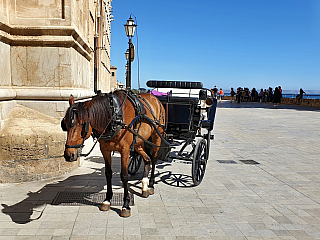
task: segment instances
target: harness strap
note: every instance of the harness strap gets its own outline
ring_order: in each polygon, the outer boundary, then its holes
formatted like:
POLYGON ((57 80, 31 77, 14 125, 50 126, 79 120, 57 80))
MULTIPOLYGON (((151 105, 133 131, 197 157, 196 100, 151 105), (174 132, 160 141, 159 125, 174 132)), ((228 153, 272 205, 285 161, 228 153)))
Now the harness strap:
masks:
POLYGON ((79 144, 75 145, 65 145, 65 147, 66 149, 71 148, 80 148, 84 146, 83 144, 79 144))
MULTIPOLYGON (((162 117, 164 121, 164 117, 162 112, 162 108, 160 106, 160 114, 159 119, 156 118, 154 113, 150 105, 145 99, 140 96, 137 96, 140 98, 146 103, 147 107, 154 119, 154 122, 158 124, 160 126, 165 130, 165 126, 164 125, 160 123, 161 119, 161 117, 162 117)), ((161 103, 157 97, 157 99, 159 104, 161 104, 161 103)))
MULTIPOLYGON (((93 150, 98 141, 102 138, 103 134, 111 122, 114 117, 114 115, 118 114, 121 111, 122 114, 122 109, 127 99, 128 95, 128 91, 125 91, 126 93, 125 97, 120 107, 116 110, 114 114, 111 118, 107 124, 105 128, 102 132, 98 138, 96 138, 96 140, 89 152, 85 154, 80 153, 80 156, 87 157, 93 150)), ((119 99, 117 100, 119 101, 119 99)), ((119 103, 121 102, 117 102, 119 103)))
MULTIPOLYGON (((153 146, 157 147, 162 148, 162 147, 155 144, 149 141, 144 138, 139 134, 132 129, 131 129, 134 123, 138 120, 140 121, 145 120, 149 122, 156 131, 159 136, 163 142, 171 147, 174 146, 168 142, 161 134, 152 120, 148 117, 144 115, 140 115, 140 116, 135 117, 129 125, 130 126, 125 125, 124 127, 133 134, 137 136, 143 140, 145 142, 153 146)), ((165 148, 164 146, 163 148, 165 148)))
POLYGON ((138 115, 144 114, 146 113, 145 108, 141 101, 138 98, 136 94, 135 94, 131 91, 127 91, 127 96, 129 100, 133 106, 135 110, 137 116, 138 115))

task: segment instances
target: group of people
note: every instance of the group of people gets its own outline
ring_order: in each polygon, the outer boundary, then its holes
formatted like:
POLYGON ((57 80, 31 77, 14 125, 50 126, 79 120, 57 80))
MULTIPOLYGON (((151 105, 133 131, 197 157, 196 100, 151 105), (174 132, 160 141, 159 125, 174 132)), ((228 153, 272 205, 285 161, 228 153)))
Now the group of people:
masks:
MULTIPOLYGON (((247 88, 238 87, 236 91, 231 87, 230 93, 231 97, 231 103, 234 101, 238 103, 242 101, 261 102, 267 102, 274 103, 275 107, 279 106, 282 96, 282 90, 281 86, 279 86, 274 88, 270 87, 267 89, 263 89, 261 88, 258 92, 255 87, 251 89, 247 88)), ((220 103, 224 94, 222 87, 219 91, 217 87, 218 86, 214 86, 214 88, 211 88, 214 98, 218 98, 219 96, 220 103)), ((301 87, 300 89, 300 94, 297 95, 296 99, 296 103, 300 103, 305 93, 301 87)))
POLYGON ((219 91, 217 87, 218 86, 214 86, 214 88, 211 88, 212 94, 213 92, 213 97, 216 98, 219 96, 219 101, 221 102, 222 100, 222 96, 223 98, 224 93, 221 87, 219 91))
MULTIPOLYGON (((246 101, 257 102, 257 101, 264 102, 273 102, 274 106, 278 106, 281 101, 282 95, 282 90, 280 85, 273 90, 270 86, 267 91, 267 89, 260 89, 259 93, 254 87, 250 92, 249 88, 245 88, 239 87, 237 88, 236 93, 232 87, 230 91, 231 99, 231 103, 234 101, 238 103, 242 101, 246 101)), ((222 89, 221 87, 219 91, 215 85, 211 90, 213 94, 214 98, 215 98, 219 97, 220 103, 224 94, 222 89)))
POLYGON ((256 88, 252 88, 251 92, 248 88, 244 88, 238 87, 235 93, 232 87, 230 93, 231 95, 231 103, 233 100, 235 95, 236 97, 235 102, 240 103, 241 101, 245 101, 258 102, 256 101, 265 102, 270 102, 274 103, 274 106, 278 106, 281 101, 282 95, 282 90, 280 85, 273 90, 272 86, 267 89, 262 89, 261 87, 260 91, 257 91, 256 88))

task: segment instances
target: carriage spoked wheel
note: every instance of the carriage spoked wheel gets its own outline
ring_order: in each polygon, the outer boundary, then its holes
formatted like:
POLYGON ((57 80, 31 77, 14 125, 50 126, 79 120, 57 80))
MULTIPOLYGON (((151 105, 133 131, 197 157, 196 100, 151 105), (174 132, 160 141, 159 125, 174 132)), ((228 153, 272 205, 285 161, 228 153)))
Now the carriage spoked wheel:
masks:
POLYGON ((140 154, 139 154, 135 151, 133 151, 132 154, 130 154, 128 170, 129 174, 133 174, 132 175, 136 173, 139 169, 142 161, 142 158, 140 154))
POLYGON ((192 167, 192 177, 194 185, 199 185, 203 179, 205 173, 208 157, 209 150, 208 147, 209 146, 207 142, 208 140, 204 138, 201 138, 197 143, 195 147, 193 158, 192 167))

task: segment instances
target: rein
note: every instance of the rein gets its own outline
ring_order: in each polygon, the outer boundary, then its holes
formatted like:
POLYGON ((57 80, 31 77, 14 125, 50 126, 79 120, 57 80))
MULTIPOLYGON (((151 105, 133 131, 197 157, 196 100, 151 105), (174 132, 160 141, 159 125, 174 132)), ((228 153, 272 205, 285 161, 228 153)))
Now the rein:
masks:
MULTIPOLYGON (((162 147, 155 144, 144 138, 138 133, 132 129, 132 127, 135 121, 140 120, 138 121, 144 120, 148 121, 156 131, 159 136, 165 143, 171 147, 174 146, 168 142, 161 134, 155 125, 153 120, 152 120, 148 117, 144 115, 140 115, 136 117, 135 117, 129 125, 130 126, 125 125, 124 127, 134 135, 138 137, 144 141, 145 142, 153 146, 160 148, 167 148, 166 146, 162 147)), ((161 124, 160 126, 162 126, 161 124)))

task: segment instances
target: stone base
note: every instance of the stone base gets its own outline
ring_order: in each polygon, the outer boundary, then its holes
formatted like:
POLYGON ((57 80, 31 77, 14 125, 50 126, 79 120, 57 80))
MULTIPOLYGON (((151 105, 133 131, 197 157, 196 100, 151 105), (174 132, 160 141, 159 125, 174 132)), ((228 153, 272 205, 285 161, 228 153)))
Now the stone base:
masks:
POLYGON ((50 117, 44 114, 21 105, 16 104, 6 120, 3 127, 0 132, 0 183, 31 181, 56 177, 71 171, 79 166, 79 161, 70 163, 65 161, 63 157, 64 147, 67 134, 60 129, 60 120, 55 118, 50 117))

